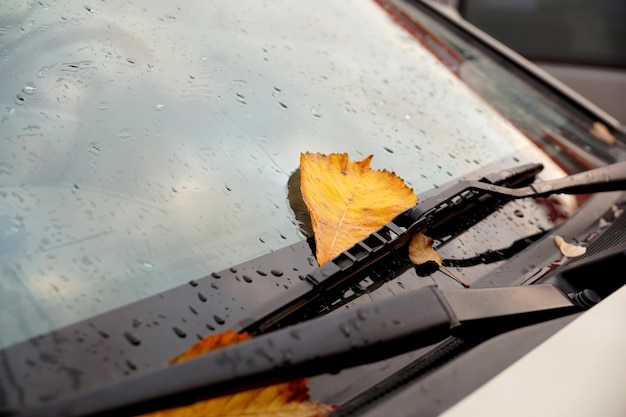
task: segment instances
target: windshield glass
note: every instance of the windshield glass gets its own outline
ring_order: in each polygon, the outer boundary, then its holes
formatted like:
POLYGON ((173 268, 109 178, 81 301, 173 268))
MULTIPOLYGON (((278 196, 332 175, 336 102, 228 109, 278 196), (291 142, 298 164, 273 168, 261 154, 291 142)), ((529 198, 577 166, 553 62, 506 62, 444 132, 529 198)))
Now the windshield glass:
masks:
MULTIPOLYGON (((437 57, 374 2, 350 1, 322 1, 300 6, 288 1, 250 2, 206 1, 181 4, 141 0, 110 2, 3 2, 0 6, 0 101, 0 275, 0 347, 145 297, 304 239, 287 198, 287 182, 299 163, 300 152, 348 152, 354 160, 374 154, 373 167, 392 170, 405 179, 418 195, 479 169, 514 165, 523 154, 539 160, 539 149, 437 57)), ((548 165, 545 175, 560 176, 555 166, 548 165)))

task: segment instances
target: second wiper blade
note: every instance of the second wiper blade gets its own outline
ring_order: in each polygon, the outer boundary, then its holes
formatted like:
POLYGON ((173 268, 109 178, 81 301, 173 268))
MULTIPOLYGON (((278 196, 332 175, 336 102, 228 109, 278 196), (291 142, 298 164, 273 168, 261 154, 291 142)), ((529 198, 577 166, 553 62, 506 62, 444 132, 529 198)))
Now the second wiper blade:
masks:
MULTIPOLYGON (((505 174, 499 184, 488 181, 463 181, 399 214, 393 220, 326 263, 307 274, 305 279, 310 285, 310 289, 295 288, 289 302, 274 306, 268 306, 269 313, 260 313, 254 316, 259 317, 242 323, 243 330, 253 335, 264 333, 293 323, 298 312, 305 310, 311 305, 318 303, 325 293, 331 292, 387 257, 406 247, 414 234, 432 229, 465 211, 468 203, 488 199, 496 199, 501 202, 530 197, 543 197, 558 193, 577 194, 622 190, 626 190, 626 161, 625 161, 555 180, 537 183, 518 188, 509 188, 505 174)), ((520 171, 507 174, 516 180, 525 179, 523 172, 531 172, 532 178, 537 172, 536 166, 527 166, 520 171)))

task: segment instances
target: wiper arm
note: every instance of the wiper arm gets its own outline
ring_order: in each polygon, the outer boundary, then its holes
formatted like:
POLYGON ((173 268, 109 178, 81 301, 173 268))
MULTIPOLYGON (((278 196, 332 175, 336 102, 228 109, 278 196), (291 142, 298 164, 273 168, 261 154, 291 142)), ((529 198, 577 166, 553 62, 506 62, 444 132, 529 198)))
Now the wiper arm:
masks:
POLYGON ((477 332, 495 328, 502 331, 582 311, 569 298, 552 284, 531 286, 461 290, 441 290, 435 287, 427 287, 357 309, 319 318, 226 347, 169 367, 133 376, 118 382, 52 401, 44 405, 24 409, 16 413, 16 417, 77 416, 130 416, 193 403, 205 399, 267 385, 339 370, 384 359, 436 343, 451 335, 477 332))
MULTIPOLYGON (((462 181, 441 193, 422 202, 396 216, 392 221, 324 264, 307 274, 305 279, 310 285, 310 290, 304 291, 300 288, 294 288, 294 292, 299 291, 288 303, 276 306, 268 306, 269 314, 258 313, 254 316, 262 318, 243 324, 243 330, 253 335, 264 333, 286 325, 293 324, 298 312, 304 311, 311 305, 318 303, 326 293, 331 292, 347 282, 351 282, 375 264, 406 247, 414 234, 436 228, 467 210, 468 205, 489 198, 504 202, 516 199, 534 197, 543 197, 555 194, 579 194, 622 190, 626 190, 626 161, 625 161, 559 179, 537 183, 518 188, 514 188, 492 183, 486 180, 476 181, 462 181)), ((533 178, 537 171, 537 166, 526 166, 521 170, 509 175, 517 180, 525 172, 532 172, 533 178)), ((506 185, 506 174, 503 181, 506 185)))

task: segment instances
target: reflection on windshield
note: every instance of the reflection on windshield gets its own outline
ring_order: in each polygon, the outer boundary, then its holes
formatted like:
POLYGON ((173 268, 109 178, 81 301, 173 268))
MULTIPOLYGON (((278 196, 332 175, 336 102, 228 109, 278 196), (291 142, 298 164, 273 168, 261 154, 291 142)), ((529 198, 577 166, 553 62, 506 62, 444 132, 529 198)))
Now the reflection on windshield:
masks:
POLYGON ((300 8, 288 1, 272 1, 261 4, 214 1, 180 5, 139 0, 92 3, 70 1, 60 4, 45 2, 0 4, 0 88, 2 104, 0 119, 0 310, 0 347, 155 293, 303 239, 287 200, 287 180, 298 164, 300 152, 349 152, 355 160, 374 153, 376 168, 394 169, 419 194, 530 146, 523 136, 473 93, 373 3, 321 1, 300 8))

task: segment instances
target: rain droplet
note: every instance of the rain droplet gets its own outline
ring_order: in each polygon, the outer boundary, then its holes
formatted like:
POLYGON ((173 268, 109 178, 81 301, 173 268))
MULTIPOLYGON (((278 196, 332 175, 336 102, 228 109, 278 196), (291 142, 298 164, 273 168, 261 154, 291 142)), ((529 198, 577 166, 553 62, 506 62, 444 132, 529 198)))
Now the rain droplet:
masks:
POLYGON ((235 273, 237 272, 237 269, 235 267, 231 267, 229 268, 230 272, 235 273))
POLYGON ((129 360, 126 360, 126 364, 129 369, 133 371, 137 369, 137 367, 134 363, 129 360))
POLYGON ((186 332, 185 332, 181 329, 175 326, 172 329, 177 336, 181 338, 185 338, 187 336, 186 332))
POLYGON ((194 280, 189 281, 189 284, 193 287, 194 287, 198 286, 198 282, 194 280))
POLYGON ((37 75, 38 78, 42 78, 46 76, 49 72, 50 68, 46 66, 43 67, 38 70, 37 75))
POLYGON ((110 106, 110 103, 106 101, 101 101, 103 102, 99 102, 98 106, 96 107, 100 110, 108 110, 110 106))
POLYGON ((159 111, 163 110, 165 106, 165 104, 163 103, 157 103, 155 107, 156 110, 159 111))
POLYGON ((394 152, 393 150, 387 147, 384 147, 384 150, 391 154, 395 153, 394 152))
POLYGON ((214 289, 219 289, 219 287, 217 283, 213 282, 212 281, 211 286, 214 289))
POLYGON ((524 217, 524 213, 520 210, 518 209, 517 208, 514 212, 515 215, 520 218, 524 217))
POLYGON ((178 191, 176 187, 175 186, 171 186, 170 188, 172 192, 177 193, 178 193, 178 191))
POLYGON ((198 297, 202 302, 206 302, 207 301, 207 297, 201 292, 198 292, 198 297))
POLYGON ((253 281, 251 277, 247 275, 244 274, 243 276, 243 280, 248 283, 251 283, 253 281))
POLYGON ((109 338, 109 334, 102 330, 99 330, 98 332, 101 337, 105 338, 109 338))
POLYGON ((190 311, 195 315, 198 315, 198 311, 195 308, 191 306, 189 306, 190 311))
POLYGON ((258 274, 262 276, 267 276, 267 273, 261 270, 258 270, 256 271, 257 273, 258 274))
POLYGON ((22 92, 28 95, 32 95, 35 94, 36 90, 36 88, 33 83, 29 82, 25 84, 26 85, 22 88, 22 92))
POLYGON ((281 102, 277 103, 284 109, 287 109, 288 107, 287 105, 281 102))
POLYGON ((279 277, 283 275, 283 272, 279 270, 275 269, 270 270, 271 274, 277 277, 279 277))
POLYGON ((143 323, 142 320, 136 318, 132 320, 131 324, 133 328, 137 328, 138 327, 143 323))
POLYGON ((149 270, 151 270, 154 266, 151 262, 147 261, 141 261, 141 265, 144 269, 149 270))
POLYGON ((92 142, 89 146, 87 150, 91 153, 95 155, 97 155, 100 153, 101 149, 101 145, 95 142, 92 142))
POLYGON ((212 277, 216 279, 220 279, 221 277, 221 275, 220 274, 216 272, 212 272, 211 275, 212 277))
POLYGON ((127 331, 127 332, 124 333, 124 336, 129 343, 134 346, 137 346, 141 344, 141 340, 136 337, 133 333, 127 331))
POLYGON ((349 337, 351 334, 351 330, 350 326, 346 323, 342 323, 340 326, 340 329, 341 331, 345 337, 349 337))
POLYGON ((214 315, 213 317, 215 321, 218 325, 222 325, 225 324, 225 319, 218 315, 214 315))
POLYGON ((127 64, 131 65, 129 66, 134 66, 136 62, 135 59, 129 57, 127 58, 126 59, 127 64))
POLYGON ((21 105, 22 105, 26 102, 25 101, 24 97, 20 94, 18 93, 16 96, 16 101, 15 99, 16 104, 21 105))
POLYGON ((232 192, 232 189, 228 184, 224 183, 224 193, 228 195, 229 194, 232 192))

